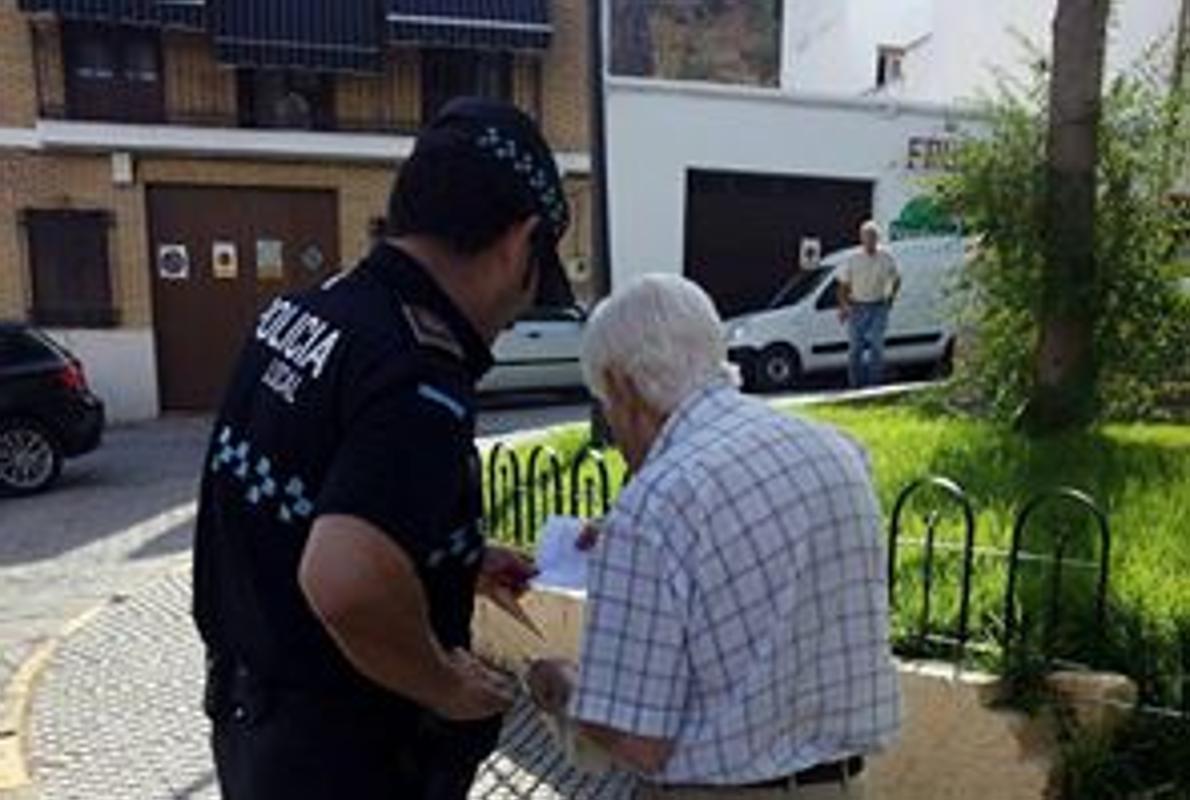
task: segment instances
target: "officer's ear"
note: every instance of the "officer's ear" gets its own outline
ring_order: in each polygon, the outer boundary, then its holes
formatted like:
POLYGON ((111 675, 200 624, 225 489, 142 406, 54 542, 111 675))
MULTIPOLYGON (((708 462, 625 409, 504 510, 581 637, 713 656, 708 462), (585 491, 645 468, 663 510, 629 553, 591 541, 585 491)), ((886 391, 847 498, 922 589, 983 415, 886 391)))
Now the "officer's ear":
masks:
POLYGON ((536 235, 541 223, 540 218, 535 215, 511 224, 496 242, 497 255, 503 267, 523 286, 533 283, 536 269, 535 256, 536 235))

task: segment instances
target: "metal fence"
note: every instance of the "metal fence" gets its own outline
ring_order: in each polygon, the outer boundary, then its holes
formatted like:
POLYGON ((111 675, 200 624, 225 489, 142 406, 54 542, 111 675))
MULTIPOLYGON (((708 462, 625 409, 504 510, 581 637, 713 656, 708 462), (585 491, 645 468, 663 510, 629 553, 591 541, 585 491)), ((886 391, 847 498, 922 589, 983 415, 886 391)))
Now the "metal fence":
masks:
MULTIPOLYGON (((1110 574, 1112 551, 1109 518, 1092 496, 1067 486, 1044 491, 1023 501, 999 547, 981 543, 997 539, 978 535, 976 507, 960 483, 944 476, 927 476, 904 487, 894 502, 888 530, 888 587, 897 651, 905 655, 942 658, 962 663, 979 656, 996 660, 1027 653, 1040 658, 1044 667, 1102 667, 1126 671, 1139 683, 1142 697, 1176 713, 1190 714, 1190 627, 1182 631, 1172 649, 1152 656, 1154 666, 1132 669, 1112 661, 1110 574)), ((484 469, 486 518, 490 535, 521 546, 533 546, 539 529, 550 513, 594 518, 608 512, 622 485, 605 452, 587 448, 568 459, 547 444, 521 451, 499 443, 488 453, 484 469)))
POLYGON ((538 529, 550 514, 561 514, 590 518, 601 516, 609 510, 622 485, 613 479, 607 453, 586 447, 567 463, 554 447, 539 445, 524 453, 501 443, 494 446, 487 455, 484 473, 485 485, 485 513, 488 533, 495 538, 522 546, 535 544, 538 529))

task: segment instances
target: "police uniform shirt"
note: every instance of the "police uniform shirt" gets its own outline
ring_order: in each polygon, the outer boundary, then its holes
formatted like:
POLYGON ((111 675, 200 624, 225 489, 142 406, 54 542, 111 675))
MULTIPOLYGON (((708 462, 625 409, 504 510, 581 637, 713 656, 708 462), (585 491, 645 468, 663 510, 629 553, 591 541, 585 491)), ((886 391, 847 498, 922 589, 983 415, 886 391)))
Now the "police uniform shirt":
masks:
POLYGON ((310 609, 296 578, 313 519, 322 514, 349 514, 365 519, 394 540, 411 558, 423 583, 434 631, 443 647, 468 646, 475 583, 483 553, 479 462, 474 446, 474 384, 492 364, 487 346, 441 289, 411 257, 383 243, 356 270, 310 293, 275 300, 260 317, 241 358, 216 423, 202 485, 195 546, 195 618, 210 652, 243 665, 270 684, 405 705, 354 671, 310 609))

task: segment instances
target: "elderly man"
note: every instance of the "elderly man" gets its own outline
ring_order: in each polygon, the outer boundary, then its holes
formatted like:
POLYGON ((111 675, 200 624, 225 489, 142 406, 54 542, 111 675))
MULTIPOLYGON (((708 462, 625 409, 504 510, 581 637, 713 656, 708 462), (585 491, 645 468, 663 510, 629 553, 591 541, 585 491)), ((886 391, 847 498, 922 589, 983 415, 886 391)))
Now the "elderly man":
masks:
POLYGON ((841 268, 838 281, 838 293, 840 320, 849 326, 849 380, 852 387, 858 388, 879 383, 882 379, 884 343, 890 310, 900 288, 901 280, 898 267, 893 255, 879 245, 881 230, 874 221, 868 220, 860 228, 861 249, 847 260, 841 268))
POLYGON ((530 688, 542 706, 568 713, 579 734, 643 776, 643 798, 862 797, 864 756, 888 743, 900 724, 899 687, 888 644, 885 563, 880 542, 881 517, 864 454, 855 443, 826 426, 782 414, 738 392, 730 380, 719 319, 710 299, 696 285, 676 276, 648 276, 597 308, 588 325, 583 348, 583 367, 592 392, 603 402, 615 440, 633 471, 633 478, 602 525, 590 564, 586 625, 578 669, 556 661, 537 662, 529 672, 530 688))

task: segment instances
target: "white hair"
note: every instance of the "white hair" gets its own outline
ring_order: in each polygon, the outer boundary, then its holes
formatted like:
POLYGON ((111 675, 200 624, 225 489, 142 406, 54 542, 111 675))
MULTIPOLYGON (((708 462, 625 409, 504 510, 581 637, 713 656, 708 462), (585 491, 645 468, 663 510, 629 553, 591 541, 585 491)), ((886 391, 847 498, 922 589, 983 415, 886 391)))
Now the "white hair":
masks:
POLYGON ((597 306, 586 327, 581 354, 584 377, 589 388, 597 398, 606 399, 605 375, 608 367, 614 367, 630 378, 647 403, 662 414, 671 413, 690 394, 716 381, 730 380, 732 372, 727 363, 727 351, 721 320, 711 299, 694 283, 677 275, 647 274, 597 306))
POLYGON ((870 219, 863 222, 860 227, 860 235, 870 232, 875 234, 878 239, 883 237, 883 233, 881 227, 875 220, 870 219))

